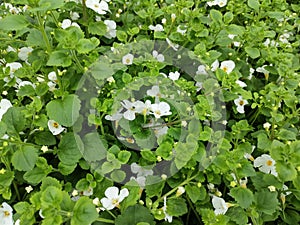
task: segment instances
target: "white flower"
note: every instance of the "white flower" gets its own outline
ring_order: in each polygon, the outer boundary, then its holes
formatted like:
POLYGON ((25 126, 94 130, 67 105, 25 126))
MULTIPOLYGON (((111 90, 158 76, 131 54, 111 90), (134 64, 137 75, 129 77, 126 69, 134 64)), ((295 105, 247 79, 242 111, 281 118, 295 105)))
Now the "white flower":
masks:
POLYGON ((269 71, 265 69, 266 65, 261 66, 263 67, 258 67, 256 70, 257 72, 262 73, 266 76, 270 75, 269 74, 269 71))
POLYGON ((120 120, 123 116, 123 114, 121 112, 123 108, 122 108, 114 114, 112 115, 107 115, 106 114, 105 119, 111 121, 115 121, 120 120))
POLYGON ((274 47, 275 46, 276 48, 279 44, 274 40, 270 40, 268 37, 265 41, 264 43, 263 41, 263 45, 267 47, 271 46, 274 47))
POLYGON ((187 28, 188 27, 180 25, 178 26, 176 31, 181 34, 184 35, 187 31, 186 27, 187 28))
POLYGON ((27 61, 28 59, 28 57, 33 50, 33 48, 29 47, 23 47, 19 49, 18 52, 18 57, 23 61, 27 61))
POLYGON ((154 26, 153 25, 149 25, 149 29, 157 32, 161 32, 165 30, 164 29, 162 25, 160 24, 158 24, 154 26))
POLYGON ((49 88, 50 91, 54 91, 56 88, 56 83, 50 81, 48 82, 47 83, 47 84, 49 88))
POLYGON ((26 192, 29 193, 32 191, 33 191, 33 189, 31 185, 30 185, 26 187, 25 188, 26 192))
MULTIPOLYGON (((240 46, 240 42, 234 41, 233 44, 235 47, 239 47, 240 46)), ((230 39, 234 40, 234 36, 235 37, 238 35, 230 34, 228 36, 230 39)))
POLYGON ((157 98, 163 97, 161 93, 160 92, 159 86, 155 85, 153 86, 152 87, 152 88, 148 90, 147 89, 147 93, 146 91, 147 95, 154 97, 159 97, 157 98))
POLYGON ((142 176, 147 177, 145 176, 153 175, 153 170, 149 169, 145 169, 145 168, 141 166, 136 163, 132 163, 131 165, 131 169, 132 173, 138 174, 137 175, 138 177, 142 176))
POLYGON ((164 102, 161 102, 153 104, 151 106, 151 112, 152 110, 151 115, 152 113, 155 117, 156 118, 160 118, 161 116, 170 115, 173 113, 171 112, 170 111, 170 107, 168 103, 164 102))
POLYGON ((248 159, 252 161, 254 161, 254 157, 251 155, 255 149, 257 147, 253 145, 252 148, 251 153, 246 153, 244 154, 244 158, 248 159))
POLYGON ((173 50, 178 51, 179 45, 177 44, 173 44, 175 43, 171 42, 167 37, 166 40, 168 44, 173 50))
POLYGON ((54 82, 57 83, 58 81, 57 77, 56 72, 53 71, 48 74, 48 78, 49 80, 54 82))
POLYGON ((263 128, 267 130, 269 130, 271 126, 272 125, 268 122, 267 122, 263 124, 263 128))
POLYGON ((81 17, 80 16, 77 12, 72 12, 71 10, 70 14, 70 18, 73 20, 77 20, 81 17))
POLYGON ((0 102, 0 122, 2 118, 2 117, 7 111, 11 106, 12 108, 12 105, 10 101, 6 99, 2 99, 0 102))
POLYGON ((49 150, 47 146, 43 145, 41 148, 41 151, 44 153, 48 152, 49 150))
POLYGON ((166 18, 163 18, 161 21, 162 24, 166 24, 167 21, 166 18))
POLYGON ((66 29, 72 26, 74 26, 80 28, 80 26, 75 22, 73 22, 69 19, 64 19, 61 24, 61 28, 64 29, 66 29))
POLYGON ((17 219, 15 223, 15 225, 20 225, 20 219, 17 219))
POLYGON ((272 185, 268 186, 269 191, 271 192, 275 192, 276 191, 276 187, 272 185))
POLYGON ((86 196, 90 196, 93 195, 93 188, 92 187, 88 187, 88 189, 83 191, 82 195, 86 196))
POLYGON ((250 68, 249 70, 249 74, 248 79, 251 80, 255 71, 253 68, 250 68))
POLYGON ((119 190, 118 188, 113 186, 106 189, 105 194, 106 197, 102 198, 100 201, 102 205, 106 210, 110 210, 116 207, 119 207, 119 205, 129 194, 129 192, 127 188, 122 189, 119 194, 119 190))
POLYGON ((235 67, 235 65, 234 61, 230 60, 226 60, 226 61, 221 62, 220 69, 221 69, 228 74, 232 72, 232 71, 235 67))
POLYGON ((64 131, 65 128, 64 128, 59 124, 55 121, 53 120, 49 120, 48 123, 48 127, 51 132, 53 135, 57 135, 64 131))
POLYGON ((178 197, 184 193, 185 193, 185 188, 183 186, 179 186, 176 192, 176 197, 178 197))
POLYGON ((228 205, 226 203, 224 199, 216 196, 213 196, 212 201, 213 206, 215 210, 214 211, 215 215, 224 214, 226 213, 228 209, 228 205))
POLYGON ((286 198, 286 196, 291 194, 292 192, 291 191, 287 191, 289 188, 284 184, 283 183, 282 192, 280 194, 280 198, 284 205, 286 198))
POLYGON ((131 102, 127 100, 123 100, 123 102, 121 102, 122 106, 126 109, 128 110, 124 112, 123 115, 124 118, 131 121, 135 119, 135 114, 137 113, 136 106, 139 103, 133 102, 131 102))
POLYGON ((173 22, 176 18, 176 14, 172 13, 171 15, 171 19, 173 22))
POLYGON ((170 79, 174 81, 179 79, 180 75, 181 74, 177 71, 173 72, 170 72, 168 76, 170 79))
POLYGON ((271 158, 271 156, 267 154, 264 154, 259 157, 257 157, 254 161, 254 167, 258 167, 258 168, 260 171, 268 174, 269 173, 274 174, 272 175, 277 176, 277 172, 275 166, 275 160, 271 158))
POLYGON ((37 86, 29 81, 22 81, 18 84, 18 88, 20 88, 24 86, 29 85, 33 87, 35 90, 36 87, 37 86))
POLYGON ((172 221, 172 216, 171 216, 166 212, 167 208, 166 199, 166 195, 164 198, 164 204, 163 208, 162 208, 165 215, 165 219, 164 217, 165 221, 168 221, 170 224, 172 221))
POLYGON ((157 61, 162 62, 164 62, 165 58, 164 59, 164 55, 160 54, 155 50, 153 50, 152 54, 155 59, 156 57, 157 61))
POLYGON ((94 205, 99 206, 100 205, 100 201, 98 197, 94 198, 96 199, 92 199, 94 200, 92 201, 94 205))
POLYGON ((244 108, 245 105, 248 104, 248 101, 243 99, 242 96, 239 96, 239 98, 234 100, 234 102, 237 107, 237 111, 240 113, 245 113, 244 108))
POLYGON ((104 36, 109 39, 117 37, 116 36, 116 22, 112 20, 104 20, 104 23, 107 27, 107 31, 105 35, 104 36))
POLYGON ((86 0, 86 7, 91 9, 95 11, 97 13, 101 15, 106 14, 108 10, 109 12, 109 7, 106 1, 100 1, 99 3, 99 0, 86 0))
POLYGON ((248 86, 247 85, 245 82, 238 80, 235 82, 235 83, 239 85, 239 86, 243 88, 248 86))
POLYGON ((13 210, 12 207, 5 202, 4 203, 3 201, 2 206, 0 209, 0 224, 3 225, 12 225, 14 224, 13 217, 12 218, 13 214, 13 212, 12 214, 13 210))
POLYGON ((196 82, 195 86, 198 88, 195 90, 200 91, 203 87, 203 82, 196 82))
POLYGON ((138 101, 135 103, 136 111, 136 112, 141 114, 144 115, 149 115, 151 109, 151 105, 152 105, 150 100, 146 100, 145 103, 141 102, 142 101, 138 101))
POLYGON ((226 6, 227 2, 227 0, 215 0, 213 1, 212 1, 206 3, 210 6, 212 6, 219 5, 217 6, 222 7, 226 6))
POLYGON ((207 75, 208 73, 207 74, 206 67, 203 65, 199 65, 196 72, 197 75, 207 75))
POLYGON ((131 177, 130 180, 135 180, 138 184, 140 187, 140 188, 144 188, 146 185, 146 177, 142 176, 138 177, 139 176, 135 177, 131 177))
POLYGON ((23 66, 22 65, 22 64, 18 62, 11 62, 13 63, 8 63, 6 64, 6 68, 9 67, 10 69, 10 74, 13 75, 15 71, 16 71, 23 66))
POLYGON ((124 57, 123 55, 122 62, 125 66, 126 65, 130 65, 134 62, 133 61, 134 56, 133 55, 129 53, 130 54, 126 54, 124 57))
POLYGON ((219 61, 217 60, 215 60, 211 65, 210 69, 211 67, 211 71, 216 71, 217 69, 218 67, 219 69, 219 61))

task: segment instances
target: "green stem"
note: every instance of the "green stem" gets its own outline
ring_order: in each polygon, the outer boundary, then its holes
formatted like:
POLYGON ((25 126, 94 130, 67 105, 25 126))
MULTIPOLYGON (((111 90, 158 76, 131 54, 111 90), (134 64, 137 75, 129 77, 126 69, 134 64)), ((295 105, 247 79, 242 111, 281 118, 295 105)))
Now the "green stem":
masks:
POLYGON ((41 146, 37 145, 31 143, 27 143, 19 141, 14 141, 7 139, 0 138, 1 143, 2 142, 6 142, 14 144, 23 145, 31 146, 41 148, 39 147, 41 146))
POLYGON ((75 50, 71 50, 71 54, 73 57, 76 64, 79 68, 81 71, 82 73, 84 70, 84 68, 81 64, 76 54, 75 50))
POLYGON ((199 216, 197 211, 195 209, 193 205, 193 204, 189 198, 186 198, 188 202, 190 207, 194 213, 196 217, 199 222, 200 225, 202 221, 199 216))
POLYGON ((37 19, 39 24, 39 28, 42 34, 44 42, 45 42, 47 49, 48 53, 51 53, 52 49, 51 45, 46 33, 45 29, 44 24, 41 17, 40 12, 37 12, 37 19))
POLYGON ((106 210, 115 220, 116 217, 111 211, 107 210, 106 210))
POLYGON ((107 219, 103 218, 100 218, 96 219, 96 221, 102 222, 112 224, 116 223, 112 220, 107 219))

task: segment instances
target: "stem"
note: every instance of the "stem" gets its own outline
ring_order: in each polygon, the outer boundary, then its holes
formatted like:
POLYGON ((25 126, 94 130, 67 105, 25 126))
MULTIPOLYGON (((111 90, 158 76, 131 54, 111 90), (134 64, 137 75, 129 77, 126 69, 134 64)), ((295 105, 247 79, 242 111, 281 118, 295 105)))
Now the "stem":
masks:
POLYGON ((114 221, 112 220, 107 219, 103 218, 97 218, 96 221, 107 223, 112 224, 114 224, 114 221))
POLYGON ((4 139, 0 138, 0 141, 7 142, 14 144, 24 145, 36 147, 41 148, 39 147, 41 146, 37 145, 31 143, 27 143, 19 141, 13 141, 8 139, 4 139))
POLYGON ((116 217, 111 211, 107 210, 106 210, 115 220, 116 217))
POLYGON ((76 54, 75 50, 71 50, 71 54, 73 57, 76 64, 79 68, 81 71, 82 73, 84 70, 84 68, 81 64, 76 54))
POLYGON ((40 12, 37 12, 37 19, 39 24, 39 28, 42 34, 44 42, 45 42, 47 49, 48 53, 51 53, 52 49, 50 42, 47 36, 43 22, 41 17, 40 12))
POLYGON ((199 216, 198 213, 193 206, 193 204, 189 198, 186 198, 188 202, 190 207, 194 213, 196 217, 200 224, 201 224, 202 221, 199 216))
POLYGON ((88 19, 87 11, 86 4, 86 0, 82 0, 83 15, 83 20, 85 24, 87 23, 88 19))

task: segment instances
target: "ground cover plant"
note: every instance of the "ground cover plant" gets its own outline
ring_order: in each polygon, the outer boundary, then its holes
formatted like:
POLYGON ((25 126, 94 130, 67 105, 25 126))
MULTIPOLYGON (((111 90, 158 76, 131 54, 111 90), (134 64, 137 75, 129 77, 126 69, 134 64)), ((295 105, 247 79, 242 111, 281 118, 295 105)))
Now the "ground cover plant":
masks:
POLYGON ((122 0, 13 0, 0 2, 0 194, 0 225, 18 224, 25 225, 39 224, 104 225, 203 224, 208 225, 241 224, 300 224, 300 178, 299 97, 300 93, 299 58, 300 3, 295 0, 195 0, 126 1, 122 0))

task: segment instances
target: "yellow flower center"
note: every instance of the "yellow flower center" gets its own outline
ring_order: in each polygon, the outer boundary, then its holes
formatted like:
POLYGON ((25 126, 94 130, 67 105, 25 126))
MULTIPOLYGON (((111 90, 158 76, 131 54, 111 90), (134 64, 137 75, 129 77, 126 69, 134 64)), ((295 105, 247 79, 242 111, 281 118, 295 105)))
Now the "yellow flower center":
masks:
POLYGON ((227 72, 228 70, 227 66, 226 68, 225 66, 223 69, 224 72, 227 72))
POLYGON ((126 60, 127 65, 128 64, 132 61, 128 58, 126 60))
POLYGON ((4 211, 4 216, 6 217, 10 216, 10 213, 8 211, 4 211))
POLYGON ((267 160, 266 164, 268 165, 266 166, 272 166, 273 162, 271 160, 267 160))
POLYGON ((56 122, 54 122, 53 125, 54 128, 58 128, 59 126, 60 125, 56 122))
POLYGON ((244 100, 240 100, 239 103, 240 106, 243 106, 244 104, 244 100))

